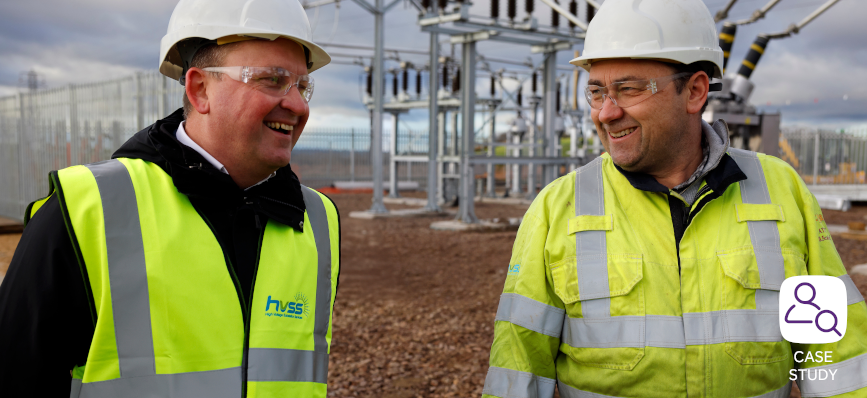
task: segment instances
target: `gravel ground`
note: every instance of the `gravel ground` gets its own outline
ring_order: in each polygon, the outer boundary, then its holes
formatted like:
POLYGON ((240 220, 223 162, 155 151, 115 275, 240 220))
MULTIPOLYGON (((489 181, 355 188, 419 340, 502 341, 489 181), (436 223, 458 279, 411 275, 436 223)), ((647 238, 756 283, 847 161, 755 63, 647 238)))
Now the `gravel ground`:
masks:
MULTIPOLYGON (((449 216, 425 218, 402 218, 363 220, 347 217, 351 211, 369 209, 371 194, 331 194, 341 213, 342 233, 342 269, 334 318, 334 334, 329 379, 329 396, 366 398, 455 397, 477 397, 481 395, 493 333, 493 321, 516 231, 460 233, 430 230, 429 223, 453 218, 449 216)), ((834 241, 847 268, 867 262, 867 243, 834 236, 834 241)), ((479 218, 520 217, 526 210, 526 206, 476 203, 479 218)), ((859 206, 848 212, 824 211, 828 223, 839 224, 867 219, 867 206, 859 206)), ((0 235, 0 275, 5 271, 20 234, 0 235)), ((867 294, 867 276, 854 275, 853 279, 863 294, 867 294)), ((408 196, 424 197, 424 193, 409 193, 408 196)), ((389 209, 406 208, 398 205, 387 205, 389 209)), ((800 397, 795 390, 791 397, 800 397)))

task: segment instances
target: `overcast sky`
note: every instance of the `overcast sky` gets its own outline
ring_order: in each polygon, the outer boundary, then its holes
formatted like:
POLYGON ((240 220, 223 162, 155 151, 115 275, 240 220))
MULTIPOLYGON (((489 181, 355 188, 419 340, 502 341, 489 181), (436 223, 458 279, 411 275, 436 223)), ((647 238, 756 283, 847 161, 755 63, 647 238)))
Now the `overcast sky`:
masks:
MULTIPOLYGON (((157 67, 160 41, 177 0, 120 1, 104 0, 36 0, 20 1, 4 0, 0 5, 0 96, 12 94, 21 89, 21 73, 35 69, 44 79, 47 87, 106 80, 157 67)), ((842 0, 797 34, 786 39, 772 40, 751 79, 756 84, 751 101, 765 111, 782 111, 784 124, 820 125, 826 127, 842 127, 867 123, 867 31, 867 3, 863 0, 842 0)), ((368 126, 368 113, 360 101, 362 69, 358 66, 333 64, 315 73, 316 91, 311 107, 311 126, 330 127, 368 126)), ((316 41, 373 46, 373 17, 352 1, 342 1, 338 13, 334 4, 307 10, 316 41)), ((799 21, 822 4, 825 0, 782 0, 763 21, 739 28, 728 70, 734 72, 757 34, 784 30, 789 24, 799 21)), ((399 4, 386 15, 385 47, 427 50, 430 36, 419 29, 415 9, 407 4, 399 4)), ((478 53, 491 57, 541 62, 541 56, 530 54, 528 46, 482 41, 478 46, 478 53)), ((745 18, 768 0, 739 0, 729 14, 732 20, 745 18)), ((427 116, 425 111, 415 111, 403 118, 411 127, 423 126, 427 116)), ((550 9, 539 1, 534 14, 542 25, 550 25, 550 9)), ((488 15, 489 0, 479 0, 473 4, 472 15, 488 15)), ((427 64, 427 56, 401 53, 399 58, 422 64, 427 64)), ((568 67, 573 51, 563 51, 558 54, 558 64, 568 67)), ((727 0, 704 0, 713 15, 727 0)), ((338 54, 372 54, 368 52, 327 47, 328 51, 338 54)), ((477 86, 480 95, 487 95, 488 79, 480 78, 477 86)), ((494 68, 521 70, 519 66, 492 64, 494 68)), ((505 0, 501 0, 501 15, 505 14, 505 0)), ((442 50, 449 52, 451 46, 445 43, 442 50)), ((441 42, 447 43, 448 37, 440 36, 441 42)), ((389 61, 388 67, 396 66, 396 61, 389 61)), ((349 58, 333 57, 345 61, 349 58)))

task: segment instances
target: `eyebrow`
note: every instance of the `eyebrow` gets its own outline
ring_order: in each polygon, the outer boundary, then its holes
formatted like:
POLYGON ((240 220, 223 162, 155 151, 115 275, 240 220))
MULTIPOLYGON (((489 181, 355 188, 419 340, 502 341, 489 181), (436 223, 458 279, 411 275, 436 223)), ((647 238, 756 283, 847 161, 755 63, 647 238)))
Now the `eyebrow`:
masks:
MULTIPOLYGON (((611 83, 630 81, 642 80, 646 80, 648 79, 632 75, 626 75, 628 76, 623 76, 615 80, 611 83)), ((590 85, 603 86, 602 82, 598 80, 594 79, 590 79, 587 84, 590 85)))

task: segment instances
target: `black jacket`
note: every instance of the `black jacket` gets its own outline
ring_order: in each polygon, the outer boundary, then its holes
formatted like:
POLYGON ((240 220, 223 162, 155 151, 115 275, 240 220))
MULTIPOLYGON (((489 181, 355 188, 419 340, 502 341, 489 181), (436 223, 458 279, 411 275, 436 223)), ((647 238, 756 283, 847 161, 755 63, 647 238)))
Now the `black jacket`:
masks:
MULTIPOLYGON (((56 186, 56 191, 26 226, 0 290, 0 395, 12 397, 23 396, 69 396, 71 368, 86 362, 96 320, 96 315, 85 266, 77 246, 76 235, 58 197, 63 195, 63 186, 56 186)), ((174 135, 183 119, 183 111, 179 110, 136 134, 114 153, 112 157, 138 158, 158 165, 170 175, 178 191, 188 196, 195 209, 207 220, 223 250, 229 269, 237 274, 239 282, 235 289, 247 300, 238 300, 239 304, 250 301, 255 265, 258 260, 259 240, 268 219, 273 220, 301 231, 305 208, 299 180, 288 165, 278 170, 276 175, 264 183, 245 191, 237 187, 229 176, 215 169, 195 151, 179 143, 174 135)))

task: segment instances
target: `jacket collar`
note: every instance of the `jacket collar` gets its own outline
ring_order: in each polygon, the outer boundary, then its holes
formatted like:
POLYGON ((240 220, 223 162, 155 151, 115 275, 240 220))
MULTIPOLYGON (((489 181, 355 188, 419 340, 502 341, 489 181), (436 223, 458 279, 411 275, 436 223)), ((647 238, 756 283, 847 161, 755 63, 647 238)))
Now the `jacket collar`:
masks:
POLYGON ((300 182, 289 165, 279 169, 274 177, 261 184, 244 191, 236 185, 230 176, 217 170, 196 151, 180 143, 176 137, 177 128, 184 119, 181 108, 170 115, 137 133, 113 154, 112 158, 136 158, 151 162, 159 166, 172 177, 173 182, 179 192, 188 196, 202 199, 210 205, 233 208, 248 206, 258 214, 291 227, 299 231, 303 230, 302 224, 306 207, 303 198, 300 182))

